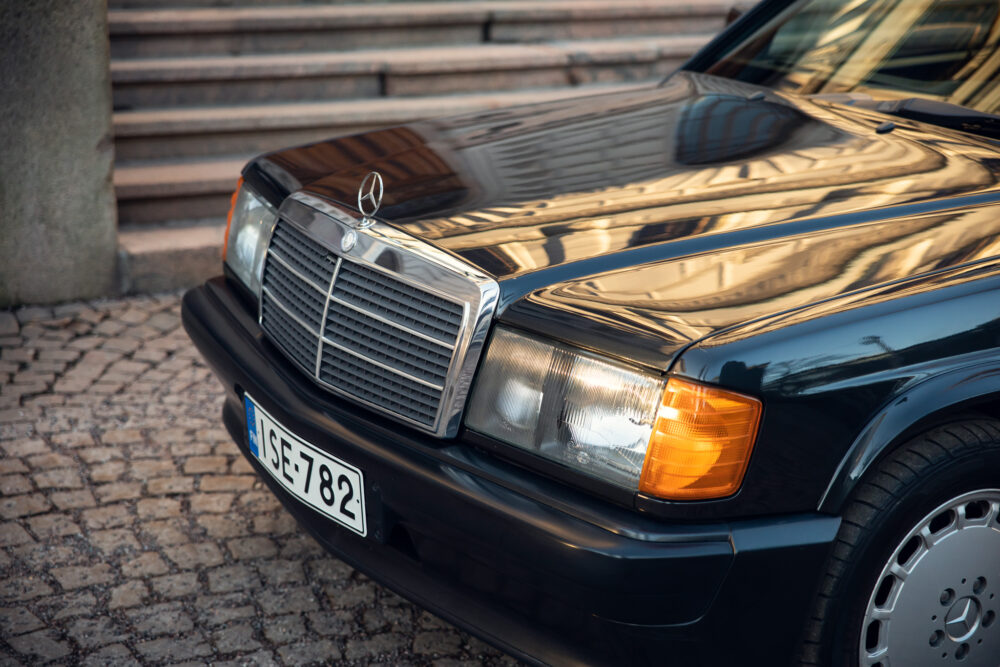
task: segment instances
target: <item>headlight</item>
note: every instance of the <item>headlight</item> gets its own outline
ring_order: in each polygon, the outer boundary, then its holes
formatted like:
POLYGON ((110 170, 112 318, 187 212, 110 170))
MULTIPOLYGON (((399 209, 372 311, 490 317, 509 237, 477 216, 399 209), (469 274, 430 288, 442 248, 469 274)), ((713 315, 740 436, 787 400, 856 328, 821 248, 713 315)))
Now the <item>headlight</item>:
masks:
POLYGON ((277 219, 277 210, 268 202, 258 195, 240 179, 237 189, 233 196, 232 205, 230 210, 223 255, 224 261, 238 278, 255 294, 259 294, 264 257, 271 230, 277 219))
POLYGON ((622 487, 672 499, 701 499, 729 496, 741 485, 756 434, 762 407, 758 399, 673 378, 666 380, 592 354, 497 326, 474 387, 466 419, 467 427, 622 487))

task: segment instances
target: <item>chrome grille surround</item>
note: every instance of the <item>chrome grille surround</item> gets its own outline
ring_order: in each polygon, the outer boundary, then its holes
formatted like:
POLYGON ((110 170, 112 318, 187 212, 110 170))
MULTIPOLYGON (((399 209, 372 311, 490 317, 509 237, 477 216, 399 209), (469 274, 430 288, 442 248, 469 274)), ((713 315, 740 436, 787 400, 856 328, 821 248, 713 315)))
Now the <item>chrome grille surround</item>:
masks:
POLYGON ((499 288, 495 281, 472 266, 380 221, 361 230, 358 216, 351 210, 307 194, 297 193, 287 198, 280 208, 263 267, 258 319, 266 335, 290 360, 322 387, 439 437, 453 437, 458 431, 464 406, 497 303, 499 288), (341 239, 350 231, 358 236, 350 250, 342 251, 341 239))

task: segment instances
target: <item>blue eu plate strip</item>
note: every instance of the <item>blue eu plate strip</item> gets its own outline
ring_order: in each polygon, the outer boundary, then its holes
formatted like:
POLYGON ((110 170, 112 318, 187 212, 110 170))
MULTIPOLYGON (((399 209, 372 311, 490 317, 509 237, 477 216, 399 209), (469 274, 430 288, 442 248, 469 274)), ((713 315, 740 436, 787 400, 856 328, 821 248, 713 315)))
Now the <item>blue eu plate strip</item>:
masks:
POLYGON ((258 436, 256 428, 257 422, 255 412, 255 407, 249 397, 245 395, 244 398, 246 413, 248 427, 249 441, 249 447, 254 456, 259 456, 258 451, 258 436))

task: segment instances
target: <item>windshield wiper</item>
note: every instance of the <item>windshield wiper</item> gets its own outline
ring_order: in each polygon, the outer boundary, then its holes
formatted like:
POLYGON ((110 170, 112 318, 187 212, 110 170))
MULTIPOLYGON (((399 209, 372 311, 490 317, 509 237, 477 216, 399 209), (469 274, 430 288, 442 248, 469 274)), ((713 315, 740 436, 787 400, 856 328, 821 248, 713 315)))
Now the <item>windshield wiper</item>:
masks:
POLYGON ((1000 116, 977 111, 955 104, 923 98, 909 98, 900 100, 884 101, 873 103, 857 102, 852 106, 862 106, 890 115, 984 136, 996 140, 1000 140, 1000 116))

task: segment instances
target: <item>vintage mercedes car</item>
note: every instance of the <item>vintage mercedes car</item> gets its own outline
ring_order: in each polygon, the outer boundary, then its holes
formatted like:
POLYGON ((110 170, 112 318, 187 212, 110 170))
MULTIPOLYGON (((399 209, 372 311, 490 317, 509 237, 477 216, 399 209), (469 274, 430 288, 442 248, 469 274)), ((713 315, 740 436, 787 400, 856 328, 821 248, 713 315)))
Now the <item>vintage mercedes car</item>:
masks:
POLYGON ((1000 4, 993 0, 775 0, 756 6, 659 86, 418 123, 269 153, 248 163, 232 204, 222 276, 185 294, 184 326, 227 389, 223 418, 231 435, 287 509, 328 550, 395 591, 525 661, 563 664, 777 665, 790 663, 908 667, 963 662, 994 667, 1000 662, 1000 252, 1000 4))

